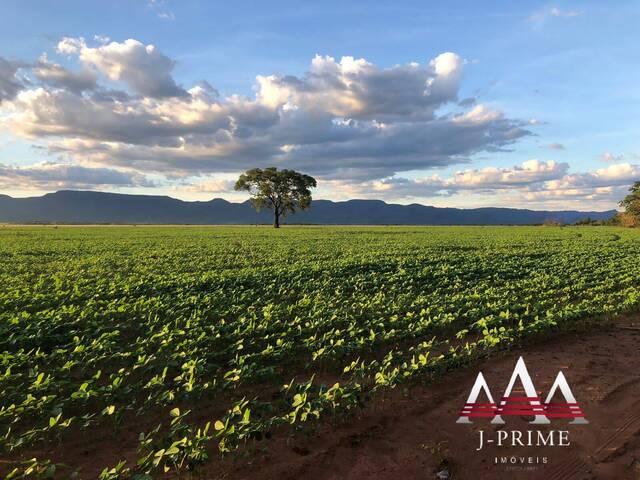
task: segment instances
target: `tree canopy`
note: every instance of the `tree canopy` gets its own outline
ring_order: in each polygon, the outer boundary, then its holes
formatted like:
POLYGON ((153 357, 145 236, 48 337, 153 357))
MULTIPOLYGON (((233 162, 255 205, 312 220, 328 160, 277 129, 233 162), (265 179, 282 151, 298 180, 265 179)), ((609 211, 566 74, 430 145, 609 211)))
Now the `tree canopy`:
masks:
POLYGON ((618 204, 625 209, 626 214, 632 217, 632 218, 636 224, 640 223, 640 181, 636 181, 633 185, 629 190, 630 193, 618 204))
POLYGON ((317 182, 313 177, 288 169, 279 170, 273 166, 265 169, 255 168, 247 171, 240 176, 235 185, 235 191, 248 191, 251 195, 251 203, 258 211, 265 207, 273 210, 274 214, 273 224, 276 229, 280 227, 280 217, 290 213, 295 213, 297 209, 305 210, 309 208, 312 200, 310 189, 317 187, 317 182))

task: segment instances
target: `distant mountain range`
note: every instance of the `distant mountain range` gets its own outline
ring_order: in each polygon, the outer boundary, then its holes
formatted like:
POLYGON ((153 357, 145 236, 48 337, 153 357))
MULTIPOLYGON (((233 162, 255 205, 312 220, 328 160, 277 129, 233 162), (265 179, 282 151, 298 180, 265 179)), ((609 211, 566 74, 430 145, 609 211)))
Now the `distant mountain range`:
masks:
MULTIPOLYGON (((248 201, 241 203, 232 203, 222 199, 188 202, 165 196, 132 195, 84 191, 72 191, 64 190, 38 197, 16 198, 0 194, 0 222, 11 223, 141 224, 267 224, 273 221, 268 209, 257 213, 248 201)), ((462 225, 539 224, 551 219, 568 225, 586 217, 594 219, 606 219, 615 214, 615 210, 601 212, 557 211, 540 211, 506 208, 475 208, 471 209, 441 208, 416 204, 407 205, 389 204, 379 200, 352 200, 341 202, 325 200, 314 200, 309 211, 297 213, 286 218, 286 223, 306 224, 397 225, 462 225)))

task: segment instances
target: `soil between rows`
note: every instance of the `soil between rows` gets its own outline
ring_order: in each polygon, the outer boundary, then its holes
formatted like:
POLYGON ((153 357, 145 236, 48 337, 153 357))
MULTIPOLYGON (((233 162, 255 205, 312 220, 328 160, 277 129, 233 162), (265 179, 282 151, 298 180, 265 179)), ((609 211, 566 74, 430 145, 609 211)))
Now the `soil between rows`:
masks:
POLYGON ((551 340, 515 349, 493 358, 484 359, 429 386, 414 386, 407 390, 401 388, 365 409, 360 416, 338 426, 325 425, 309 436, 278 437, 263 443, 247 459, 212 463, 204 469, 203 478, 267 480, 302 479, 306 480, 353 479, 435 479, 446 463, 450 479, 640 479, 640 319, 626 317, 604 330, 561 334, 551 340), (519 447, 487 445, 479 452, 479 429, 495 439, 497 427, 487 419, 474 419, 473 425, 456 424, 459 411, 466 400, 478 372, 482 371, 494 397, 502 396, 519 356, 524 358, 539 396, 546 397, 559 370, 563 372, 588 421, 589 425, 569 425, 569 420, 554 420, 550 427, 530 425, 526 417, 506 417, 505 430, 568 430, 570 445, 566 447, 555 446, 519 447), (494 463, 496 458, 508 457, 508 464, 494 463))

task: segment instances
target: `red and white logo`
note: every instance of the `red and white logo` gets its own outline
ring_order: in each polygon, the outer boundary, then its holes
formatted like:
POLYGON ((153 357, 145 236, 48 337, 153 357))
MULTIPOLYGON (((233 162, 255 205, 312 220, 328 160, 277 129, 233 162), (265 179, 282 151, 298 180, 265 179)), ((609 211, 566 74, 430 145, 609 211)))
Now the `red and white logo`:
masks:
POLYGON ((457 423, 472 423, 470 418, 477 417, 493 417, 491 423, 496 424, 505 424, 504 416, 535 416, 529 424, 547 424, 551 423, 550 419, 565 418, 573 418, 572 424, 589 424, 576 400, 563 373, 560 370, 544 402, 539 397, 529 374, 523 358, 521 356, 517 362, 507 387, 499 403, 496 404, 482 373, 479 373, 464 406, 460 412, 457 423), (526 396, 510 396, 517 379, 520 379, 526 396), (551 402, 558 389, 564 398, 565 402, 551 402), (479 395, 482 390, 486 396, 489 402, 482 403, 477 401, 479 395))

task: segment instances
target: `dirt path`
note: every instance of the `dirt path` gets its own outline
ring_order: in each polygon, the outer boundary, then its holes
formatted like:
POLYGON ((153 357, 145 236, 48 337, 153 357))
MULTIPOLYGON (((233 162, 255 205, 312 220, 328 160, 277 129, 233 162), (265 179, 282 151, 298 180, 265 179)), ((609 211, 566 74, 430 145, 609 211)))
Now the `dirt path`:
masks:
POLYGON ((267 480, 304 479, 434 479, 443 459, 449 464, 449 479, 499 479, 512 478, 545 479, 640 479, 640 321, 635 324, 629 319, 604 332, 566 334, 545 343, 519 349, 451 374, 443 382, 427 387, 414 387, 409 391, 398 390, 386 401, 365 410, 361 417, 338 427, 327 427, 309 437, 277 438, 264 444, 248 460, 211 464, 203 478, 267 480), (568 430, 570 445, 565 447, 501 447, 490 445, 477 452, 480 428, 488 435, 496 435, 496 428, 486 419, 474 419, 473 425, 457 424, 458 412, 465 402, 478 371, 482 371, 495 397, 501 397, 519 356, 524 358, 538 393, 545 397, 559 370, 563 371, 576 398, 589 421, 589 425, 568 425, 568 420, 554 420, 549 428, 529 425, 524 417, 506 417, 505 430, 568 430), (532 459, 534 463, 495 465, 495 457, 510 457, 532 459))

